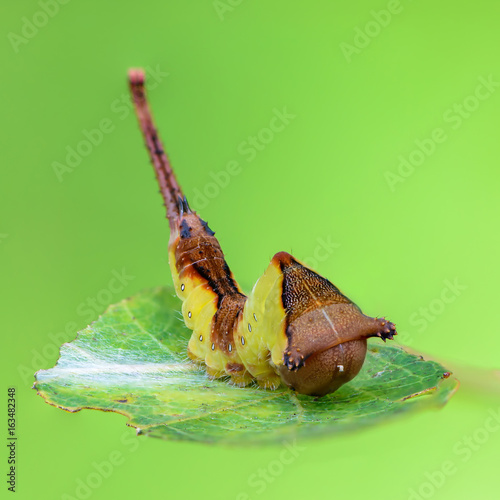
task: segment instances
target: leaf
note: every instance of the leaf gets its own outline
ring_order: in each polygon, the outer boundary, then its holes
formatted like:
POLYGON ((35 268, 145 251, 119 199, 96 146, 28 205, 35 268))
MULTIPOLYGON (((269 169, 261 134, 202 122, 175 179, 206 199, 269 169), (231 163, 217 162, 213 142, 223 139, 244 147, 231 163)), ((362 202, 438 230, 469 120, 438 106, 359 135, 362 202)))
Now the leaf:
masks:
POLYGON ((85 408, 116 412, 128 416, 128 425, 138 428, 138 433, 168 439, 232 443, 230 444, 273 442, 295 437, 337 432, 386 420, 396 414, 423 406, 443 406, 458 387, 458 382, 452 378, 440 364, 424 360, 397 347, 376 343, 370 344, 363 369, 357 377, 334 393, 319 399, 294 393, 286 388, 271 391, 252 386, 244 388, 233 387, 227 380, 210 380, 203 368, 187 359, 186 346, 191 332, 186 328, 179 313, 180 303, 171 288, 157 288, 145 291, 111 306, 99 319, 80 332, 75 340, 62 346, 59 360, 54 368, 36 372, 34 387, 47 403, 71 412, 85 408))

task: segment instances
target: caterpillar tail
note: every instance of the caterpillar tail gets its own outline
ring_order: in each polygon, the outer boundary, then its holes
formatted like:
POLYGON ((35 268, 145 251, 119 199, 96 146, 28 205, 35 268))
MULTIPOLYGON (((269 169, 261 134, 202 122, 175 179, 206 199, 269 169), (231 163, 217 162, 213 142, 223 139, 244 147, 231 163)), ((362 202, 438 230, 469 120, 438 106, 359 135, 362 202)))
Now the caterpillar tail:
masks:
POLYGON ((175 232, 180 218, 184 212, 189 212, 190 209, 186 199, 178 183, 167 156, 163 145, 158 135, 149 106, 146 95, 145 84, 145 72, 141 69, 131 69, 129 72, 129 85, 134 105, 142 134, 157 178, 161 193, 163 197, 171 230, 175 232))

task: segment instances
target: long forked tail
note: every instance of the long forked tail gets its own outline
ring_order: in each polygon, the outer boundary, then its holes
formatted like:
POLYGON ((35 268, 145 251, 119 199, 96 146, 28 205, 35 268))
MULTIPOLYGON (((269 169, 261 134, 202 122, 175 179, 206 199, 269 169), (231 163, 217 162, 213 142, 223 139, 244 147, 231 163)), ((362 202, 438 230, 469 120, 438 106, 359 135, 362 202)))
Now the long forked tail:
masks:
POLYGON ((128 74, 131 93, 139 123, 156 175, 165 204, 167 211, 167 218, 169 219, 170 229, 174 228, 183 211, 190 211, 186 200, 176 179, 165 151, 154 124, 151 112, 147 101, 144 83, 145 83, 145 72, 141 69, 131 69, 128 74))

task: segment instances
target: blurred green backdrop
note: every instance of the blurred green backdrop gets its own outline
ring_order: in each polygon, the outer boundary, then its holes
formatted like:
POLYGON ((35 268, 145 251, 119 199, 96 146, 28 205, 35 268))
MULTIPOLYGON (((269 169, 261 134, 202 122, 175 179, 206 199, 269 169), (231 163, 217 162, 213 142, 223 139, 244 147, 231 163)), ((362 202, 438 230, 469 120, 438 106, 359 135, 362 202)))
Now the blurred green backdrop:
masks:
POLYGON ((154 178, 127 96, 126 70, 133 65, 148 68, 151 101, 162 136, 189 199, 216 231, 233 271, 243 286, 250 289, 276 251, 285 250, 314 266, 372 315, 385 314, 398 325, 402 343, 458 366, 499 367, 497 323, 499 179, 500 77, 498 3, 488 0, 474 2, 387 0, 288 2, 284 0, 214 0, 120 2, 32 0, 2 5, 1 30, 2 159, 0 240, 2 291, 1 298, 3 409, 9 385, 18 388, 18 499, 115 498, 305 498, 442 499, 499 499, 498 459, 500 440, 499 398, 482 392, 465 375, 460 391, 442 411, 424 413, 350 435, 301 443, 291 464, 279 461, 282 448, 230 449, 136 438, 123 416, 92 411, 69 414, 47 405, 30 388, 35 370, 54 366, 60 346, 112 303, 149 286, 171 283, 166 262, 168 228, 154 178), (288 116, 282 130, 272 133, 266 130, 276 112, 288 116), (108 287, 114 273, 125 275, 120 291, 108 287))

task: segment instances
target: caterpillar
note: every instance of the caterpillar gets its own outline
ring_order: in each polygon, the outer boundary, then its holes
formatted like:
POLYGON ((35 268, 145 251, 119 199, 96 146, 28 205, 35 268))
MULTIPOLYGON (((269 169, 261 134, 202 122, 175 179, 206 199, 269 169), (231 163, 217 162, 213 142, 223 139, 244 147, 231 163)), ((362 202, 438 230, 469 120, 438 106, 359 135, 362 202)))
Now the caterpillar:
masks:
POLYGON ((182 315, 186 325, 192 332, 187 348, 188 356, 196 362, 204 363, 208 375, 215 378, 228 377, 236 386, 245 386, 253 382, 266 389, 276 389, 283 383, 300 394, 323 396, 333 392, 356 376, 362 367, 367 349, 367 338, 380 337, 384 342, 396 335, 396 326, 384 318, 369 317, 334 285, 286 252, 278 252, 272 259, 263 275, 257 282, 249 295, 243 293, 232 274, 214 232, 191 208, 177 181, 156 129, 146 96, 144 71, 132 68, 129 72, 129 86, 139 123, 165 204, 170 230, 168 249, 169 264, 176 293, 182 302, 182 315))

